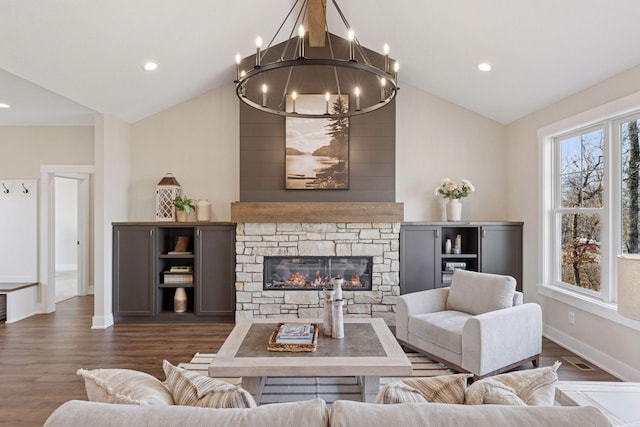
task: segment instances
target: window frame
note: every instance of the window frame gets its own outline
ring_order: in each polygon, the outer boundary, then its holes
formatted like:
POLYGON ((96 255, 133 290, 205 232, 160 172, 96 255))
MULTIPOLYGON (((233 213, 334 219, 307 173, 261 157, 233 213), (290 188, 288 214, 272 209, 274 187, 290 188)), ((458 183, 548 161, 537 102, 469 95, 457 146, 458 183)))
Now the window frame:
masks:
POLYGON ((610 182, 609 174, 610 168, 610 133, 605 121, 573 129, 551 136, 548 142, 551 146, 551 158, 546 162, 545 175, 551 175, 550 197, 548 203, 547 217, 550 222, 547 237, 550 253, 548 257, 550 270, 548 274, 548 282, 554 286, 592 298, 610 302, 610 283, 608 279, 611 255, 606 242, 609 235, 610 225, 609 196, 610 182), (604 158, 603 169, 603 199, 601 208, 591 208, 579 207, 571 208, 562 206, 562 142, 570 138, 583 135, 595 131, 602 131, 603 137, 602 153, 604 158), (575 213, 584 214, 599 214, 601 221, 601 238, 600 291, 596 291, 579 287, 561 280, 562 256, 561 250, 562 232, 562 215, 575 213))

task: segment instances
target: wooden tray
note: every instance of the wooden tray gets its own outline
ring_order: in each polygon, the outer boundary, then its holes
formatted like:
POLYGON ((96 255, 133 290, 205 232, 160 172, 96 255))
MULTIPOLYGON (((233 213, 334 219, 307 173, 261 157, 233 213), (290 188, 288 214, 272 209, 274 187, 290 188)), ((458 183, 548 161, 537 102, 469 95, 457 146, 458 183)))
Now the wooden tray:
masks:
POLYGON ((277 335, 281 327, 285 323, 279 323, 272 333, 269 340, 267 347, 267 351, 294 352, 314 352, 317 348, 318 335, 319 329, 319 325, 315 323, 311 324, 313 328, 313 335, 312 342, 308 344, 297 344, 277 343, 276 340, 277 335))

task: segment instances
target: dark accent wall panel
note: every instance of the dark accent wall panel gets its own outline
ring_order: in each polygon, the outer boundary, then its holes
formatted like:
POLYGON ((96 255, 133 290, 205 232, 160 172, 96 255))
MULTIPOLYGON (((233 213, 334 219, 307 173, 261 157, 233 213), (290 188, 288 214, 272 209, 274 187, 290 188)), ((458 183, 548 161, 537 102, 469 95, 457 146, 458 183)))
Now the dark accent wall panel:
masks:
POLYGON ((395 202, 395 99, 386 106, 374 112, 350 118, 349 155, 350 169, 348 190, 285 190, 285 117, 263 113, 240 102, 240 202, 294 201, 311 202, 346 202, 350 201, 367 202, 395 202))

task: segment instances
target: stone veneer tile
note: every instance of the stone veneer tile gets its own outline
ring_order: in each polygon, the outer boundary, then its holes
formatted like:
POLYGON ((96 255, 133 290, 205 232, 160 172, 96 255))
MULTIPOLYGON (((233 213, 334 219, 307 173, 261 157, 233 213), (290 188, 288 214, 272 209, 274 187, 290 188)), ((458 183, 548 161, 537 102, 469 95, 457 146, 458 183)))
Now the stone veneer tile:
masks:
POLYGON ((359 237, 361 240, 370 239, 380 239, 380 231, 377 229, 364 229, 359 232, 359 237))
POLYGON ((302 231, 302 224, 298 223, 277 223, 277 231, 280 232, 291 232, 302 231))
POLYGON ((315 305, 319 304, 320 299, 317 291, 287 291, 284 296, 284 300, 286 304, 302 304, 315 305))
POLYGON ((300 256, 309 256, 314 255, 331 256, 335 255, 335 243, 326 241, 300 241, 298 245, 298 252, 300 256))
POLYGON ((332 232, 336 232, 338 228, 335 223, 302 223, 301 225, 303 231, 312 232, 326 232, 324 233, 332 232))
POLYGON ((276 235, 276 223, 244 223, 244 235, 276 235))

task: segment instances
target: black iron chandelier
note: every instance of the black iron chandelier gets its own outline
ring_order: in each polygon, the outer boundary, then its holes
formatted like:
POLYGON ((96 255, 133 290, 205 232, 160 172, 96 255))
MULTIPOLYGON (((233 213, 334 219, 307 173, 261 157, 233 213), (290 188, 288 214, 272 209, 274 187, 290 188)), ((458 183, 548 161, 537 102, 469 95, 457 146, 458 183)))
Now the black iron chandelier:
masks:
POLYGON ((309 9, 309 0, 296 0, 294 4, 266 48, 262 50, 262 41, 259 36, 256 41, 256 54, 245 58, 236 54, 236 94, 242 102, 261 111, 288 117, 315 118, 349 117, 371 112, 387 105, 396 95, 399 89, 397 82, 399 63, 390 59, 388 45, 384 44, 383 55, 361 46, 353 30, 335 0, 330 0, 346 29, 346 40, 331 33, 325 20, 324 28, 325 42, 318 46, 311 46, 304 25, 304 19, 309 9), (302 95, 324 95, 325 102, 296 107, 296 101, 302 95), (276 45, 272 44, 289 19, 294 20, 288 39, 276 45))

